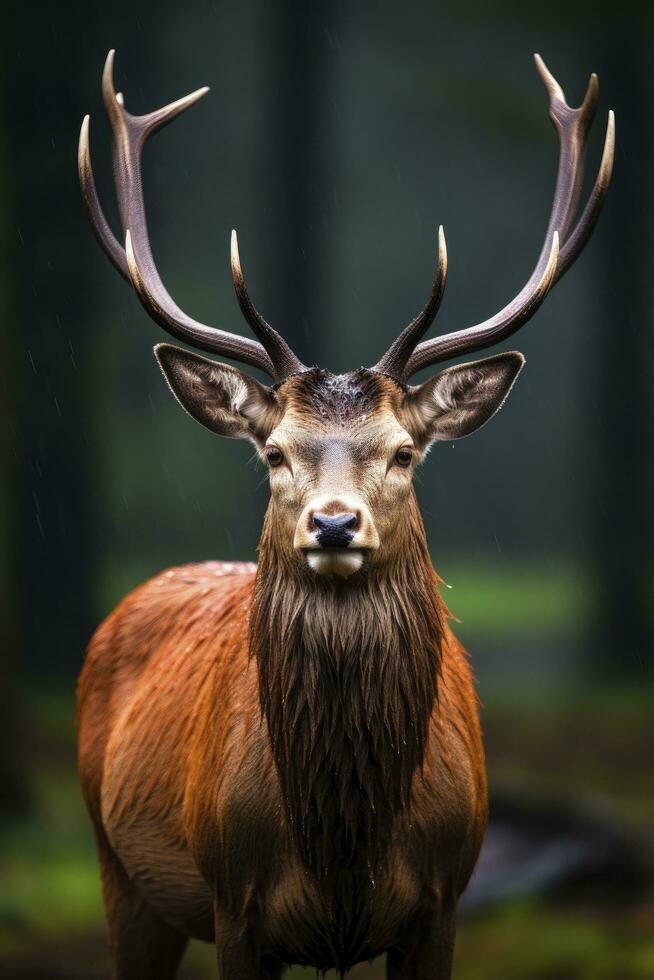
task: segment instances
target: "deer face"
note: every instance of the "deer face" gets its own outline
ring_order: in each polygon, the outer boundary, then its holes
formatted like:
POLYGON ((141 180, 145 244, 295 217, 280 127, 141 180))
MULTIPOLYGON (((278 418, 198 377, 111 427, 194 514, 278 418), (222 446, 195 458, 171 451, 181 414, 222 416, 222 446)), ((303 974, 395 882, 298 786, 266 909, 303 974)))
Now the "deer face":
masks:
POLYGON ((396 383, 366 370, 337 377, 324 371, 315 371, 292 378, 281 390, 285 413, 266 439, 262 454, 269 467, 275 519, 278 523, 277 540, 292 546, 296 558, 318 575, 350 576, 365 564, 382 561, 390 545, 411 484, 413 468, 417 455, 412 437, 399 421, 401 390, 396 383))
POLYGON ((371 369, 337 376, 316 368, 293 376, 276 389, 265 386, 239 370, 206 359, 163 343, 156 348, 157 359, 176 398, 192 417, 217 434, 251 439, 269 470, 275 538, 291 559, 319 575, 348 577, 364 567, 385 563, 402 543, 401 529, 416 468, 434 440, 456 440, 478 429, 499 409, 525 361, 519 353, 504 354, 448 369, 418 387, 408 387, 371 369))

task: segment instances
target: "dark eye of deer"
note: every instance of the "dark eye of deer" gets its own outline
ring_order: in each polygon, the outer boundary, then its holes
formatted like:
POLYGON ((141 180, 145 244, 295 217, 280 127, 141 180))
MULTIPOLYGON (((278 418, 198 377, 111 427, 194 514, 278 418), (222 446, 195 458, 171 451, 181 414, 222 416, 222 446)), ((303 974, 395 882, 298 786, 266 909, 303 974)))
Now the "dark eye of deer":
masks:
POLYGON ((266 450, 266 457, 268 464, 272 467, 277 467, 282 463, 283 459, 283 454, 277 447, 271 447, 266 450))
POLYGON ((397 464, 403 467, 407 467, 411 464, 413 456, 413 452, 411 448, 407 447, 402 447, 396 452, 395 460, 397 464))

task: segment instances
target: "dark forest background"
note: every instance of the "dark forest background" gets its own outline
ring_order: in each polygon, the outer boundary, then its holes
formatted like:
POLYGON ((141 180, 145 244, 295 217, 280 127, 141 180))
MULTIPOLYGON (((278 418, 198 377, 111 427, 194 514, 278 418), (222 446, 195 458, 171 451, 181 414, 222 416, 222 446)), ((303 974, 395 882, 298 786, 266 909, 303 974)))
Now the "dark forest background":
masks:
MULTIPOLYGON (((74 772, 74 683, 90 633, 126 591, 167 565, 209 558, 254 558, 268 489, 247 445, 215 438, 184 416, 167 392, 151 352, 162 336, 95 244, 80 201, 76 165, 79 124, 90 112, 93 162, 104 207, 118 228, 99 78, 108 48, 116 47, 116 82, 132 112, 145 112, 208 83, 211 94, 149 144, 144 156, 146 200, 155 257, 172 295, 191 315, 229 330, 246 333, 231 287, 228 233, 236 226, 254 302, 305 360, 338 371, 373 362, 423 303, 431 284, 438 223, 445 225, 450 260, 447 293, 436 329, 445 332, 486 318, 515 294, 532 270, 548 219, 558 148, 531 53, 540 51, 573 105, 581 101, 590 71, 599 73, 601 93, 588 162, 588 184, 595 178, 608 108, 617 112, 617 149, 613 186, 592 242, 524 331, 504 346, 525 352, 527 367, 501 416, 472 439, 435 449, 419 475, 419 492, 435 562, 480 683, 494 802, 489 848, 462 917, 456 975, 464 980, 541 977, 627 980, 654 976, 652 871, 653 741, 652 596, 654 199, 653 194, 654 14, 649 3, 525 5, 511 2, 319 3, 217 0, 38 3, 5 9, 0 202, 3 206, 1 267, 2 487, 0 757, 0 977, 107 977, 97 871, 74 772)), ((212 953, 192 948, 186 977, 213 977, 212 953)), ((360 975, 381 977, 379 964, 360 975)))

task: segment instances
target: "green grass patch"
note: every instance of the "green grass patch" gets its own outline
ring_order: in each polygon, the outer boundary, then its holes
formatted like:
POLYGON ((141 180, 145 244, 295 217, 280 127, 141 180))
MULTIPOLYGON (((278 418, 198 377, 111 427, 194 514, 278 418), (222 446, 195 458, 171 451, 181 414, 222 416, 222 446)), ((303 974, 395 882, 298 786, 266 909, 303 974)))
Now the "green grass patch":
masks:
POLYGON ((590 620, 595 604, 595 591, 591 575, 583 567, 561 560, 554 564, 535 566, 533 561, 522 563, 512 557, 492 563, 463 561, 459 558, 439 562, 438 570, 446 582, 442 589, 442 594, 451 611, 461 622, 456 632, 502 636, 560 632, 564 630, 581 630, 590 620))
POLYGON ((645 980, 654 976, 654 939, 651 928, 654 917, 654 905, 626 911, 587 909, 578 906, 558 907, 542 902, 516 902, 505 906, 493 914, 463 923, 458 934, 454 973, 458 980, 645 980))

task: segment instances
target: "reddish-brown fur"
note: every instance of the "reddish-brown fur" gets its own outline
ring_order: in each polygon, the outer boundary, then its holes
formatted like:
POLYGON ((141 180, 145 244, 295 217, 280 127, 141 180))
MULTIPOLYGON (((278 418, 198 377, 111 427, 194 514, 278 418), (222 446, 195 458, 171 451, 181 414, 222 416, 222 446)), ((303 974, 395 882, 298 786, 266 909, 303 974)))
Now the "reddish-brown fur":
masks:
MULTIPOLYGON (((166 571, 129 595, 94 635, 79 685, 79 758, 83 789, 96 830, 117 978, 173 977, 189 935, 216 942, 221 976, 227 980, 279 977, 287 961, 341 969, 387 951, 390 979, 450 977, 456 903, 474 867, 483 836, 487 810, 486 779, 476 697, 465 652, 448 627, 415 496, 411 489, 383 561, 350 580, 314 577, 289 551, 278 503, 273 497, 265 522, 258 565, 206 563, 166 571)), ((375 382, 397 404, 402 394, 392 381, 375 382)))
MULTIPOLYGON (((95 635, 80 683, 80 767, 85 793, 101 847, 104 891, 109 913, 123 902, 126 889, 138 906, 157 896, 130 884, 106 839, 101 804, 111 738, 117 724, 135 736, 119 752, 113 792, 105 787, 105 800, 138 829, 139 810, 152 800, 173 852, 182 839, 206 877, 208 903, 214 887, 223 893, 233 917, 266 918, 266 908, 256 909, 260 879, 280 876, 284 870, 270 866, 278 861, 278 839, 292 836, 284 827, 282 799, 260 710, 256 664, 250 661, 244 628, 252 598, 254 572, 243 567, 209 563, 172 570, 152 580, 126 598, 95 635), (240 882, 221 882, 220 844, 231 809, 242 807, 232 847, 241 848, 248 865, 240 882), (239 770, 239 789, 234 799, 224 785, 225 771, 239 770)), ((432 835, 451 834, 455 852, 449 856, 442 895, 432 894, 426 881, 427 916, 441 903, 448 919, 474 865, 485 825, 486 788, 476 703, 465 653, 447 627, 442 642, 440 681, 429 725, 429 748, 422 776, 414 778, 411 796, 412 812, 402 831, 415 834, 415 871, 420 878, 432 861, 432 835), (451 760, 464 750, 464 773, 451 760)), ((211 940, 213 929, 210 905, 188 921, 162 909, 162 917, 183 932, 211 940)), ((357 950, 368 957, 384 950, 383 942, 357 950)), ((120 946, 119 923, 113 921, 113 943, 120 946)), ((385 922, 392 916, 385 907, 378 917, 385 922)), ((404 940, 400 929, 393 937, 399 944, 404 940)), ((319 966, 331 965, 328 952, 319 966)))

